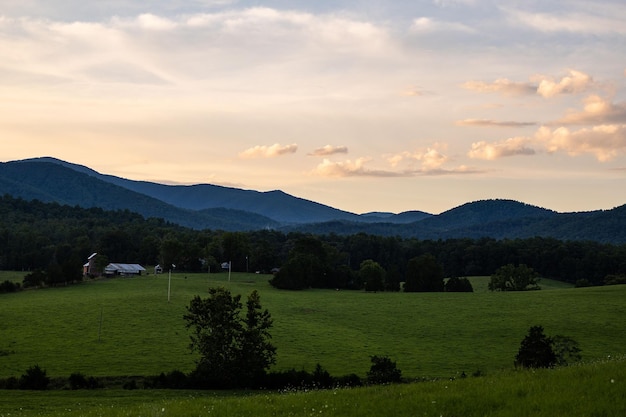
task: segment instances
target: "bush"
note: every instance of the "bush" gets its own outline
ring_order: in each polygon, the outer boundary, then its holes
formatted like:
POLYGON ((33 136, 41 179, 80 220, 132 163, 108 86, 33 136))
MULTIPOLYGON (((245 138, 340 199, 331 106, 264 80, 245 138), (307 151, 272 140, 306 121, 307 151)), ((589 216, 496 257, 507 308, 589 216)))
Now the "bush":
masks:
POLYGON ((557 360, 556 355, 553 350, 553 340, 544 334, 543 326, 532 326, 529 330, 528 334, 522 341, 518 353, 515 358, 515 365, 527 368, 551 368, 556 364, 557 360))
POLYGON ((391 359, 387 357, 372 356, 371 359, 372 364, 367 374, 367 381, 371 384, 377 384, 396 383, 401 381, 401 371, 397 367, 395 362, 391 361, 391 359))
POLYGON ((80 373, 74 373, 70 375, 68 380, 69 384, 71 390, 86 389, 96 389, 101 387, 96 378, 92 377, 88 377, 88 378, 84 375, 80 373))
POLYGON ((18 283, 13 283, 12 281, 6 280, 4 282, 0 283, 0 293, 9 293, 18 291, 20 288, 20 284, 18 283))
POLYGON ((473 292, 473 288, 471 282, 466 278, 461 278, 453 277, 449 279, 445 284, 444 288, 446 292, 473 292))
POLYGON ((21 376, 19 383, 19 388, 25 390, 43 390, 47 389, 50 379, 47 375, 46 371, 38 366, 40 365, 35 365, 27 369, 26 373, 21 376))

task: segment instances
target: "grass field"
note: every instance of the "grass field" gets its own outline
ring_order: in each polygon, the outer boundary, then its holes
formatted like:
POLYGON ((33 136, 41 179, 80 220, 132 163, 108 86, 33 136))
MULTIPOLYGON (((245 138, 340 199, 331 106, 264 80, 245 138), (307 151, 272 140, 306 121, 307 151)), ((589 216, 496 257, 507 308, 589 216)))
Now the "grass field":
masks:
POLYGON ((420 416, 507 417, 570 417, 575 416, 620 417, 626 415, 626 359, 620 358, 609 361, 601 361, 552 370, 498 372, 484 377, 349 389, 302 392, 258 392, 254 393, 141 390, 135 391, 112 390, 31 392, 27 391, 0 391, 0 417, 67 416, 93 417, 98 416, 116 417, 129 416, 208 416, 267 417, 271 416, 406 417, 420 416))
POLYGON ((188 351, 188 334, 182 317, 191 297, 206 294, 207 287, 221 285, 245 296, 254 289, 260 290, 262 306, 269 309, 274 319, 273 341, 277 348, 276 371, 292 368, 312 370, 318 362, 335 376, 353 373, 364 376, 369 368, 371 355, 386 355, 395 360, 406 378, 450 377, 479 370, 487 374, 511 367, 520 342, 530 326, 541 324, 548 335, 565 334, 579 341, 585 361, 624 354, 626 349, 626 286, 573 288, 548 281, 541 282, 545 290, 520 293, 492 293, 485 290, 487 278, 472 278, 476 293, 367 293, 359 291, 314 290, 298 292, 279 291, 269 286, 267 276, 252 274, 233 274, 230 283, 227 274, 173 274, 171 302, 167 301, 168 275, 100 280, 73 286, 0 295, 0 378, 20 375, 30 366, 38 364, 54 377, 66 377, 75 371, 90 376, 152 375, 177 369, 187 372, 193 368, 195 358, 188 351))

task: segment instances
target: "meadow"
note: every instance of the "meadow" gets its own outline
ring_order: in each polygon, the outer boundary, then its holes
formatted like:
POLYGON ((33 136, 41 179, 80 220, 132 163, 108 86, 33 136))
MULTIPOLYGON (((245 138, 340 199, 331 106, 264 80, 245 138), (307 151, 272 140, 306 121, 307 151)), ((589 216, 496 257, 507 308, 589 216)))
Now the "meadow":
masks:
POLYGON ((271 331, 277 351, 277 362, 272 370, 303 369, 311 372, 318 362, 335 377, 352 373, 365 377, 372 355, 386 355, 395 361, 406 379, 446 378, 478 372, 485 374, 511 368, 520 343, 530 326, 541 324, 548 335, 567 335, 579 342, 585 361, 625 354, 626 328, 623 319, 626 308, 626 286, 572 288, 558 282, 544 281, 542 291, 515 293, 492 293, 486 290, 487 277, 471 278, 476 291, 472 293, 368 293, 360 291, 311 290, 294 292, 277 290, 268 285, 266 275, 238 273, 228 274, 177 274, 172 274, 170 302, 167 295, 168 274, 91 281, 78 285, 0 295, 0 378, 19 376, 30 366, 38 364, 53 377, 66 377, 75 372, 90 376, 156 375, 173 370, 190 371, 196 358, 188 349, 189 335, 182 317, 191 298, 197 294, 204 295, 210 286, 223 286, 245 296, 255 289, 260 292, 262 305, 271 312, 275 324, 271 331))
POLYGON ((208 416, 267 417, 272 416, 405 417, 423 416, 434 417, 452 416, 475 417, 570 417, 574 416, 619 417, 626 415, 626 359, 622 357, 550 370, 496 372, 487 376, 451 380, 447 379, 409 384, 301 392, 215 392, 143 390, 130 391, 118 390, 76 391, 0 391, 0 417, 69 416, 91 417, 162 416, 208 416))

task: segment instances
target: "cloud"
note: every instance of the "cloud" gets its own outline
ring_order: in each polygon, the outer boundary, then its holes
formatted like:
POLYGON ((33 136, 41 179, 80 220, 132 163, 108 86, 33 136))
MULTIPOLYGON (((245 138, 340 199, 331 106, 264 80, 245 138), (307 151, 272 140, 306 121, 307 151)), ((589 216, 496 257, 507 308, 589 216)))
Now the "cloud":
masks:
POLYGON ((600 125, 589 128, 584 128, 574 131, 564 127, 560 127, 551 131, 548 127, 541 127, 536 135, 536 139, 551 153, 558 152, 565 152, 572 156, 576 156, 584 154, 590 154, 596 157, 597 161, 606 162, 625 152, 626 150, 626 124, 619 125, 600 125))
POLYGON ((501 78, 490 83, 479 81, 469 81, 463 84, 463 87, 470 90, 481 92, 495 92, 510 95, 519 95, 534 94, 536 91, 536 86, 529 83, 524 83, 514 82, 506 78, 501 78))
POLYGON ((548 33, 561 32, 574 33, 584 35, 626 34, 626 28, 623 23, 626 18, 626 14, 623 7, 620 2, 615 2, 614 5, 605 4, 598 4, 598 7, 591 7, 586 10, 574 10, 566 11, 560 10, 556 13, 536 13, 513 9, 501 8, 510 22, 541 32, 548 33))
POLYGON ((532 155, 536 153, 535 149, 540 148, 548 153, 557 153, 562 152, 572 156, 577 156, 587 154, 593 155, 599 162, 606 162, 626 152, 626 124, 606 124, 575 130, 571 130, 566 127, 559 127, 555 129, 545 126, 541 126, 532 137, 516 137, 494 142, 479 141, 472 144, 471 149, 468 153, 469 157, 475 159, 494 160, 506 157, 521 155, 532 155))
POLYGON ((536 75, 532 77, 529 82, 515 82, 505 78, 498 79, 493 82, 473 81, 469 81, 463 84, 464 88, 480 92, 490 92, 501 93, 507 95, 532 95, 536 94, 545 98, 549 98, 563 94, 574 94, 587 91, 593 84, 593 80, 591 76, 583 72, 575 70, 568 70, 567 74, 559 79, 543 75, 536 75))
POLYGON ((595 124, 618 123, 626 123, 626 102, 617 103, 613 103, 597 95, 591 95, 584 100, 585 105, 583 111, 571 111, 563 118, 553 123, 554 124, 595 124))
POLYGON ((592 76, 582 72, 573 70, 569 70, 569 74, 554 82, 553 78, 538 76, 534 78, 538 81, 537 93, 542 96, 548 98, 560 94, 569 94, 578 93, 586 91, 593 82, 592 76))
POLYGON ((292 144, 283 146, 277 143, 270 146, 256 146, 248 149, 240 153, 239 156, 242 158, 250 159, 255 158, 271 158, 289 154, 292 154, 296 152, 298 148, 297 144, 292 144))
MULTIPOLYGON (((462 165, 456 168, 450 169, 439 168, 437 163, 433 164, 433 168, 400 169, 396 170, 390 169, 385 170, 379 169, 374 169, 366 167, 366 163, 370 162, 372 158, 360 158, 354 161, 349 160, 341 162, 335 162, 325 159, 310 173, 319 176, 336 178, 347 177, 376 177, 385 178, 404 177, 427 176, 460 175, 481 173, 485 170, 480 170, 462 165)), ((439 157, 432 155, 436 160, 439 157)))
POLYGON ((465 119, 454 122, 456 125, 463 126, 488 127, 524 127, 536 125, 536 122, 526 122, 504 121, 497 121, 486 119, 465 119))
POLYGON ((501 141, 489 143, 490 142, 482 141, 472 143, 471 149, 468 153, 468 157, 475 159, 493 160, 505 157, 520 155, 535 155, 535 150, 527 146, 531 140, 524 137, 517 137, 515 138, 511 138, 501 141))
POLYGON ((324 145, 326 146, 316 149, 307 155, 312 156, 329 156, 334 154, 347 153, 348 153, 348 148, 345 146, 340 146, 324 145))
POLYGON ((432 147, 430 147, 412 152, 407 151, 393 155, 387 158, 392 167, 397 167, 402 161, 417 162, 421 164, 420 173, 424 170, 434 170, 439 168, 448 161, 448 157, 439 151, 446 146, 435 143, 432 147))
POLYGON ((410 30, 415 33, 425 33, 446 31, 447 32, 454 32, 473 33, 476 31, 472 27, 459 23, 442 21, 427 17, 421 17, 413 20, 410 30))
POLYGON ((364 166, 364 165, 372 159, 368 158, 359 158, 354 161, 348 160, 341 162, 333 162, 325 158, 312 172, 314 175, 326 177, 350 177, 354 176, 379 177, 397 177, 406 176, 405 174, 397 172, 371 169, 364 166))

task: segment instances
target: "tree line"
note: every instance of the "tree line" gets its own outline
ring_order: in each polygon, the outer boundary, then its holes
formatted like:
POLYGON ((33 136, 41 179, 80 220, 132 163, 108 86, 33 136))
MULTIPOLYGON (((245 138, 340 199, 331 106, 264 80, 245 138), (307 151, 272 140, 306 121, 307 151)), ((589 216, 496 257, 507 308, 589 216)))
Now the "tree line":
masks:
POLYGON ((492 238, 433 240, 370 235, 362 233, 347 236, 334 234, 316 235, 299 232, 283 232, 279 230, 261 230, 245 232, 233 232, 218 230, 193 230, 155 218, 146 219, 127 210, 107 211, 97 208, 86 208, 18 199, 5 195, 0 200, 0 269, 44 273, 38 277, 50 285, 64 284, 82 279, 82 265, 91 253, 98 252, 106 261, 168 266, 174 264, 177 270, 192 272, 220 272, 224 262, 229 263, 233 271, 269 273, 279 267, 273 283, 282 288, 320 288, 397 290, 400 283, 426 267, 440 269, 443 276, 456 278, 491 275, 503 265, 526 265, 542 277, 583 285, 598 285, 623 282, 626 272, 626 245, 616 245, 587 241, 561 241, 552 238, 506 239, 497 240, 492 238), (297 275, 298 282, 289 282, 297 275))

